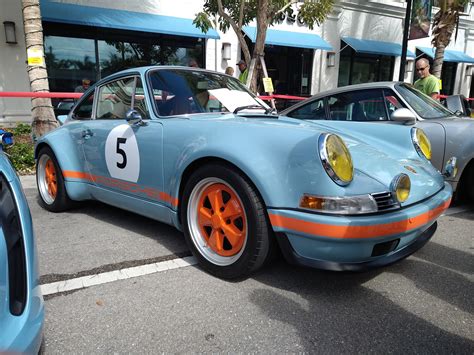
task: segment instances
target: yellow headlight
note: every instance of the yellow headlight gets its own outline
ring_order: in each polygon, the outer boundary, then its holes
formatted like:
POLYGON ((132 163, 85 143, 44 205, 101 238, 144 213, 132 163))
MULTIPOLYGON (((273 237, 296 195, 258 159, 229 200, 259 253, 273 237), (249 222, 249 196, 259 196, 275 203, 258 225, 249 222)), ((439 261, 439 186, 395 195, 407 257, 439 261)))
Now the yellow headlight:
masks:
POLYGON ((411 182, 409 176, 405 174, 398 174, 393 180, 391 185, 391 189, 393 194, 397 200, 397 201, 401 203, 407 200, 409 196, 411 187, 411 182))
POLYGON ((430 160, 431 158, 431 144, 428 138, 423 130, 418 128, 413 128, 412 135, 415 146, 418 152, 422 154, 426 159, 430 160))
POLYGON ((350 153, 343 141, 339 136, 331 134, 323 134, 320 138, 320 157, 327 172, 332 179, 338 184, 343 186, 349 184, 353 178, 353 165, 350 153))

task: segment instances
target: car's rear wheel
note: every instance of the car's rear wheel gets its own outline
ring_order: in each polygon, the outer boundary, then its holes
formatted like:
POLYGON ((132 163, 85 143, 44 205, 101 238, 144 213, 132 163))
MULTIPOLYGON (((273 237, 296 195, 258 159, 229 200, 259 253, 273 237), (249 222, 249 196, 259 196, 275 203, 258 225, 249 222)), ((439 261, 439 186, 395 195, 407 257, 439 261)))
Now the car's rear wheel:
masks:
POLYGON ((43 208, 53 212, 60 212, 68 209, 72 206, 72 202, 68 196, 66 190, 63 176, 53 152, 49 147, 44 147, 39 151, 36 169, 36 178, 40 199, 39 201, 43 208))
POLYGON ((260 268, 269 255, 271 235, 264 205, 256 190, 241 173, 223 164, 214 164, 204 166, 193 173, 187 182, 183 192, 181 215, 184 227, 184 231, 188 245, 204 269, 214 275, 223 278, 231 278, 244 277, 260 268))

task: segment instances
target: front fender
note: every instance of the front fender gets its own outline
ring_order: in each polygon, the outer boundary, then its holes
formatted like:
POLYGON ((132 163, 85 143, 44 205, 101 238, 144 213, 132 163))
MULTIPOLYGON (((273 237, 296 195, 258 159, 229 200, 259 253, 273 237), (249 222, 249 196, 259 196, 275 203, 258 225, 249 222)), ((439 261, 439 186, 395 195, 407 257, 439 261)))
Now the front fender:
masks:
MULTIPOLYGON (((82 145, 80 139, 80 133, 79 123, 71 122, 60 127, 55 130, 50 132, 42 137, 38 140, 35 149, 35 160, 39 158, 39 153, 43 147, 49 147, 53 152, 59 165, 61 172, 68 171, 84 171, 84 163, 82 149, 82 145)), ((87 186, 87 184, 69 181, 65 179, 66 190, 69 197, 74 200, 82 200, 90 198, 90 195, 87 186)))

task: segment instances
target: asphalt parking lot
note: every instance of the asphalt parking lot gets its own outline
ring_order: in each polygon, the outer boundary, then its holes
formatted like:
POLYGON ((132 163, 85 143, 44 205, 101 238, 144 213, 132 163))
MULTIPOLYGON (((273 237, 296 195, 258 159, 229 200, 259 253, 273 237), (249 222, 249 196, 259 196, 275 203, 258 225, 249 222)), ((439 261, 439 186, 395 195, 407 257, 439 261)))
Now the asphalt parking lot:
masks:
POLYGON ((217 279, 202 271, 191 257, 181 234, 171 227, 125 211, 92 202, 66 213, 54 214, 39 208, 33 175, 21 178, 34 220, 40 263, 41 282, 46 295, 45 353, 148 353, 155 352, 222 353, 264 353, 299 352, 333 354, 350 353, 443 353, 474 354, 474 257, 474 207, 463 205, 451 208, 439 220, 438 232, 424 248, 405 260, 390 267, 366 273, 333 273, 291 266, 279 259, 248 279, 230 282, 217 279))

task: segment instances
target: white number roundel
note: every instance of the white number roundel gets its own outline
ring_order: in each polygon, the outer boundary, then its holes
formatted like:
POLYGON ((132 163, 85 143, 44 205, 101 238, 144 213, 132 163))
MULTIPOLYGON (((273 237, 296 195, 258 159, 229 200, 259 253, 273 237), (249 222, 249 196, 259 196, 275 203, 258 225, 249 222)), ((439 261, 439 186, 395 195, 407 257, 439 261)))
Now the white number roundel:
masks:
POLYGON ((131 127, 127 123, 116 127, 110 132, 106 140, 105 151, 106 164, 111 177, 132 182, 137 182, 138 180, 140 169, 140 157, 136 137, 131 127))

